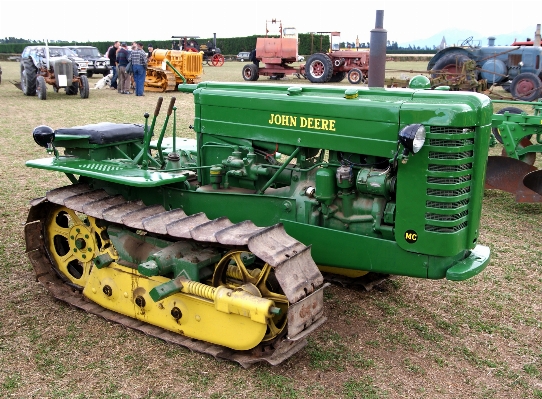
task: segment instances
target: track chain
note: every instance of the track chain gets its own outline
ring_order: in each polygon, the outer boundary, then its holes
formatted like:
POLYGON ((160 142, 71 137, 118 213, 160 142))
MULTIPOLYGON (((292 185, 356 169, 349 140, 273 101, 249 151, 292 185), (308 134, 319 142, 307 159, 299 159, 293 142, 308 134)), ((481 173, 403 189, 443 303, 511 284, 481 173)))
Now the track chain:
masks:
POLYGON ((144 89, 145 91, 160 92, 169 92, 177 90, 177 83, 176 78, 174 73, 168 70, 162 70, 161 68, 149 67, 147 70, 144 89))
POLYGON ((159 205, 146 206, 140 201, 128 201, 119 195, 111 196, 101 189, 95 190, 84 184, 79 184, 50 190, 45 197, 33 200, 25 227, 26 251, 35 270, 38 281, 46 287, 54 297, 75 307, 173 344, 177 344, 196 352, 208 354, 218 359, 225 359, 236 362, 245 368, 259 362, 267 362, 272 365, 278 364, 292 356, 307 344, 306 337, 326 320, 323 314, 323 295, 324 281, 310 254, 310 248, 289 236, 281 224, 268 227, 257 227, 250 220, 235 224, 225 218, 210 220, 202 213, 188 216, 180 209, 168 211, 159 205), (103 308, 85 298, 80 291, 62 280, 54 269, 46 248, 44 233, 45 218, 52 207, 51 203, 64 206, 75 211, 113 223, 123 224, 128 227, 166 236, 171 240, 180 239, 190 239, 207 244, 217 243, 222 247, 246 248, 274 268, 276 277, 290 303, 288 315, 288 333, 271 343, 263 343, 249 351, 238 351, 183 336, 103 308))

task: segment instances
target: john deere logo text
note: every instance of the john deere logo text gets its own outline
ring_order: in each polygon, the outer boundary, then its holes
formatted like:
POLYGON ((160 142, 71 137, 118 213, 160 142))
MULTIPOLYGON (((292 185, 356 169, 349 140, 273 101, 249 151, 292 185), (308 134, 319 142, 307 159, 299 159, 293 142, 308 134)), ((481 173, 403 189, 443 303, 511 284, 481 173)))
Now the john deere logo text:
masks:
POLYGON ((409 243, 414 243, 417 241, 418 237, 417 233, 413 230, 409 230, 405 232, 405 240, 409 243))
POLYGON ((304 117, 300 117, 288 115, 275 114, 271 114, 268 123, 271 125, 275 125, 296 127, 320 130, 335 131, 335 120, 329 119, 318 118, 304 117))

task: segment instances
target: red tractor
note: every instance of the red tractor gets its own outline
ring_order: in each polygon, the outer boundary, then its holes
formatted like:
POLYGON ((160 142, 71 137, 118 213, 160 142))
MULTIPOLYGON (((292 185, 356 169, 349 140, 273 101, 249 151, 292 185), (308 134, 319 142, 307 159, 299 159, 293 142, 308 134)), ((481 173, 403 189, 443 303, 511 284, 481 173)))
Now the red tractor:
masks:
POLYGON ((326 53, 322 52, 316 53, 310 56, 305 65, 305 75, 307 79, 314 83, 341 82, 346 76, 351 84, 358 84, 367 80, 369 67, 369 52, 365 51, 360 51, 340 50, 339 46, 340 40, 340 32, 317 32, 320 34, 330 34, 331 51, 326 53))
MULTIPOLYGON (((304 65, 296 67, 290 64, 300 60, 298 53, 298 38, 294 28, 283 28, 280 22, 279 29, 280 36, 276 38, 267 36, 268 31, 266 27, 266 37, 257 39, 256 49, 252 59, 253 63, 244 66, 242 72, 243 78, 247 81, 256 81, 260 75, 278 79, 288 75, 302 75, 313 83, 341 82, 347 76, 350 83, 358 84, 367 80, 369 65, 369 53, 365 51, 345 51, 339 50, 338 42, 334 44, 332 39, 340 36, 340 32, 319 32, 320 34, 327 33, 331 35, 332 51, 326 53, 322 52, 315 53, 310 56, 304 65), (259 66, 260 62, 264 63, 263 67, 259 66)), ((273 19, 271 23, 277 23, 273 19)))

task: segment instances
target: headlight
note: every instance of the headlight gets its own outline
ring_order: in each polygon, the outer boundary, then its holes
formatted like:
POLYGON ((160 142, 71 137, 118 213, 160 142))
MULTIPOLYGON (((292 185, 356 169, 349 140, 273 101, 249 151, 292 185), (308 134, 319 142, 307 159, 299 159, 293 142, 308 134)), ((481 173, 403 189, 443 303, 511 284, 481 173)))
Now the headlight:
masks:
POLYGON ((409 152, 416 153, 423 147, 425 140, 426 136, 426 132, 425 127, 421 124, 411 124, 403 128, 399 133, 399 142, 404 146, 405 150, 404 155, 408 155, 409 152))
POLYGON ((40 146, 46 148, 54 141, 55 137, 54 130, 50 127, 44 125, 40 125, 33 130, 33 137, 35 142, 40 146))

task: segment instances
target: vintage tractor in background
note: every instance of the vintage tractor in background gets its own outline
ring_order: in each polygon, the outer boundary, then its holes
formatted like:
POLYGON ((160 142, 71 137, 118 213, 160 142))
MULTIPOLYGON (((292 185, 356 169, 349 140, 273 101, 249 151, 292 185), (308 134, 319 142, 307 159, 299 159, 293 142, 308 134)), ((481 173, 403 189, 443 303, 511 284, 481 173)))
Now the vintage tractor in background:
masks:
POLYGON ((180 39, 176 42, 175 40, 173 46, 181 50, 196 52, 202 51, 203 55, 203 61, 207 63, 207 65, 221 67, 225 61, 225 57, 221 54, 221 50, 217 47, 216 42, 216 33, 213 34, 213 42, 209 41, 205 44, 199 44, 196 39, 200 37, 196 36, 172 36, 173 39, 180 39))
POLYGON ((47 97, 47 84, 52 86, 54 91, 57 92, 63 88, 68 95, 75 95, 79 93, 81 98, 85 99, 89 97, 89 84, 86 72, 88 62, 76 56, 70 49, 57 46, 49 46, 47 45, 27 46, 23 51, 21 55, 20 67, 21 77, 20 88, 26 96, 35 96, 44 101, 47 97), (79 75, 79 68, 83 69, 79 75))
POLYGON ((305 67, 305 75, 309 81, 314 83, 337 82, 343 81, 346 76, 350 83, 359 84, 366 81, 368 77, 369 65, 369 52, 363 51, 339 50, 340 36, 340 32, 318 32, 318 34, 330 34, 331 51, 323 52, 321 48, 319 52, 311 55, 307 60, 305 67))
POLYGON ((535 33, 535 40, 532 46, 495 46, 493 37, 489 38, 488 46, 482 46, 475 44, 471 36, 458 46, 452 46, 439 51, 429 62, 427 68, 433 78, 438 78, 442 80, 442 84, 447 85, 459 83, 467 88, 476 89, 479 80, 483 80, 487 87, 494 85, 501 86, 516 99, 530 101, 542 97, 542 48, 540 44, 540 23, 535 33))
MULTIPOLYGON (((350 83, 358 84, 367 80, 369 65, 369 53, 364 51, 341 51, 319 52, 311 55, 304 65, 298 66, 291 65, 299 60, 298 47, 298 38, 295 28, 282 28, 282 22, 276 20, 266 21, 266 36, 257 40, 253 63, 244 65, 242 72, 245 81, 257 81, 260 75, 279 79, 287 75, 303 76, 313 83, 341 82, 347 75, 350 83), (268 37, 269 29, 268 22, 274 24, 278 22, 279 37, 268 37), (265 66, 259 66, 260 61, 265 66)), ((331 34, 333 47, 333 38, 341 35, 337 32, 321 32, 331 34)))
POLYGON ((202 75, 203 71, 203 54, 198 52, 179 50, 175 50, 155 49, 152 54, 152 58, 148 59, 144 90, 147 91, 158 92, 175 91, 180 83, 194 83, 198 77, 202 75))
POLYGON ((243 79, 246 81, 255 81, 259 79, 259 76, 268 76, 274 79, 279 79, 289 75, 296 75, 299 77, 304 74, 304 66, 293 66, 292 64, 298 61, 298 38, 296 29, 292 27, 283 29, 282 22, 274 19, 270 21, 266 21, 266 35, 262 38, 257 38, 256 49, 251 53, 252 63, 244 65, 242 72, 243 79), (279 37, 269 37, 269 22, 273 25, 278 22, 278 29, 279 37), (260 66, 261 61, 264 65, 260 66))

